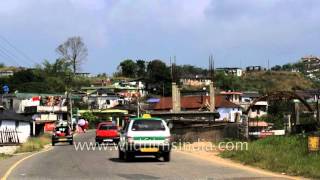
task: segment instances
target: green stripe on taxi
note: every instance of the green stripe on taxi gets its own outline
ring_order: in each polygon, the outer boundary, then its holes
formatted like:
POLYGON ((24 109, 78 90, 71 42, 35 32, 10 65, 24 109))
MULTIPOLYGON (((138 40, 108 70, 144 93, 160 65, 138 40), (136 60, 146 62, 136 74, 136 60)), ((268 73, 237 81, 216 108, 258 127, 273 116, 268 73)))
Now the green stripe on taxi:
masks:
POLYGON ((132 139, 137 140, 151 140, 149 141, 154 140, 165 140, 165 137, 135 137, 132 139))

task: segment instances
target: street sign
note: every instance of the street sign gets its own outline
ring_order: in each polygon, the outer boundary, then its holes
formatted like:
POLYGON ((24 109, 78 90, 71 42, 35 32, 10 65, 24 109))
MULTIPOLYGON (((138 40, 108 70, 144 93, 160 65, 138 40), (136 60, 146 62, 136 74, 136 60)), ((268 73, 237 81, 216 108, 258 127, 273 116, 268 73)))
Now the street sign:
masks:
POLYGON ((316 136, 312 135, 308 137, 308 148, 309 152, 315 152, 320 150, 320 137, 318 136, 316 136))
POLYGON ((9 93, 9 89, 10 90, 8 85, 4 85, 2 88, 2 89, 4 93, 5 94, 9 93))

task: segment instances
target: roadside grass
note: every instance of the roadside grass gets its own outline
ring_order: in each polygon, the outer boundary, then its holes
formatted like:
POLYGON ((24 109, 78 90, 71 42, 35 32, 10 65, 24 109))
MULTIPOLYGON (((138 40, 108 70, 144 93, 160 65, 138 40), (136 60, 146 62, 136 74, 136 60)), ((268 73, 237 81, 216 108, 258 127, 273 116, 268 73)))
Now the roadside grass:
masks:
POLYGON ((31 137, 26 141, 28 142, 24 143, 17 149, 15 153, 19 153, 30 152, 39 151, 44 148, 44 146, 50 143, 51 143, 51 135, 49 134, 45 134, 38 137, 31 137))
POLYGON ((0 161, 5 159, 11 157, 11 155, 3 154, 5 153, 0 153, 0 161))
POLYGON ((300 136, 276 136, 270 137, 260 140, 249 142, 247 151, 224 151, 220 153, 221 157, 232 159, 236 161, 241 162, 248 165, 256 166, 261 168, 270 170, 276 172, 285 173, 291 175, 301 176, 315 178, 320 178, 320 153, 309 153, 307 145, 307 137, 300 136))

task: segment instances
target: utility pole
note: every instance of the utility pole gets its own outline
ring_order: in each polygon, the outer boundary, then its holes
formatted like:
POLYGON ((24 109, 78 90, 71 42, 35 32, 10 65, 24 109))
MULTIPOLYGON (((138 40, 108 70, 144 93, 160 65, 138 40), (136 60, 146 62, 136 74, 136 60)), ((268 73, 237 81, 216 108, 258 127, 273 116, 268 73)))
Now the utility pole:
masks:
POLYGON ((139 99, 137 96, 137 117, 140 117, 140 110, 139 105, 140 107, 139 99))
POLYGON ((71 91, 69 95, 70 107, 70 125, 72 125, 73 111, 72 107, 73 109, 72 102, 72 94, 71 91))
POLYGON ((320 126, 320 116, 319 103, 320 103, 319 100, 319 94, 317 94, 317 102, 316 106, 317 110, 317 122, 319 128, 320 126))
POLYGON ((164 90, 165 86, 163 81, 162 85, 163 85, 162 89, 163 93, 163 98, 165 95, 165 88, 164 90))
POLYGON ((71 81, 71 76, 72 75, 68 74, 66 79, 67 87, 67 97, 68 105, 69 107, 67 109, 69 108, 69 111, 66 112, 69 113, 67 121, 67 124, 71 123, 69 124, 72 125, 72 100, 71 95, 72 97, 71 91, 71 87, 69 85, 71 81))

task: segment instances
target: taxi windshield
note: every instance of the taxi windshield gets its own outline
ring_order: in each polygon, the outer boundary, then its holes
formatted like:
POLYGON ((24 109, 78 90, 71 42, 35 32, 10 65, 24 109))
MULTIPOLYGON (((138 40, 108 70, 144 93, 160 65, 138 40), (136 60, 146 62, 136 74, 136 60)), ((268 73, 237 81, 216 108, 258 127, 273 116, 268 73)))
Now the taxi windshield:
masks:
POLYGON ((163 121, 157 120, 136 120, 135 122, 134 120, 132 127, 132 131, 164 131, 165 129, 165 127, 163 123, 161 122, 163 121))

